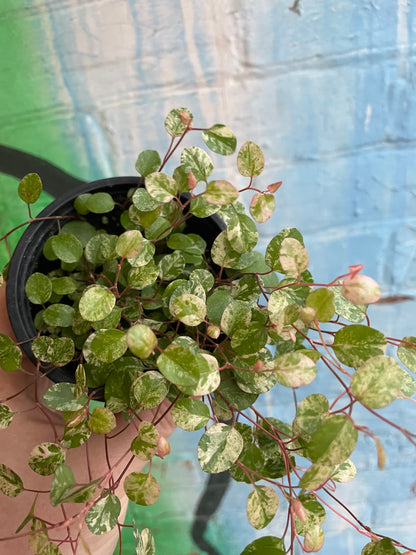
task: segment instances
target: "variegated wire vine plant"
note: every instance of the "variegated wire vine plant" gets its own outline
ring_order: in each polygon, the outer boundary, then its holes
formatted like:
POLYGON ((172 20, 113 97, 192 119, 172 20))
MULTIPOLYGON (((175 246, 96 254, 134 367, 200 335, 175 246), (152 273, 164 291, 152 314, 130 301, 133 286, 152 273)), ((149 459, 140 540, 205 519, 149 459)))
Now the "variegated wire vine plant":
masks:
MULTIPOLYGON (((152 473, 152 458, 169 453, 168 439, 160 437, 155 425, 169 411, 176 425, 188 431, 203 430, 196 455, 203 470, 209 473, 228 471, 234 480, 250 485, 246 508, 248 520, 255 529, 264 529, 281 509, 287 512, 286 526, 281 534, 260 536, 242 551, 242 555, 294 553, 297 543, 304 552, 318 552, 324 544, 325 512, 338 507, 335 483, 353 480, 356 470, 351 458, 361 434, 373 438, 381 467, 384 456, 381 440, 353 417, 357 403, 375 415, 395 400, 413 397, 416 387, 409 370, 416 373, 416 337, 393 340, 370 326, 366 307, 380 298, 380 287, 356 265, 328 284, 315 283, 308 269, 309 259, 301 233, 292 227, 283 230, 270 240, 263 254, 255 250, 258 240, 258 226, 272 217, 279 183, 261 185, 264 158, 261 148, 252 142, 243 143, 237 154, 238 178, 234 184, 222 179, 210 179, 214 164, 204 148, 185 146, 172 176, 162 171, 191 133, 201 132, 207 147, 219 155, 233 155, 238 144, 230 128, 219 124, 207 129, 195 129, 189 109, 173 109, 164 122, 171 141, 163 160, 154 149, 140 153, 135 166, 145 183, 128 192, 121 214, 121 231, 108 232, 89 222, 89 213, 108 219, 116 204, 109 193, 82 194, 74 202, 78 217, 63 223, 59 233, 45 241, 44 258, 57 261, 55 268, 44 274, 40 266, 27 279, 25 290, 32 307, 37 307, 32 350, 42 373, 75 361, 73 383, 53 383, 44 395, 44 404, 61 413, 66 425, 63 436, 34 446, 28 464, 37 474, 53 475, 49 495, 52 506, 78 501, 81 515, 92 534, 106 533, 118 524, 120 505, 107 474, 123 475, 126 495, 139 506, 156 503, 160 487, 152 473), (98 433, 110 438, 119 412, 138 430, 127 455, 100 480, 77 484, 74 471, 65 464, 66 453, 98 433), (259 413, 257 399, 277 389, 285 390, 295 403, 295 418, 289 423, 274 404, 275 414, 259 413), (210 248, 197 233, 187 233, 186 224, 190 217, 205 218, 216 214, 224 222, 210 248), (302 387, 312 382, 319 371, 338 384, 338 393, 329 399, 326 391, 303 396, 302 387), (147 472, 128 473, 128 465, 133 456, 150 463, 147 472), (166 408, 150 421, 143 420, 140 411, 158 407, 163 401, 166 408), (398 360, 384 354, 388 343, 397 349, 398 360), (249 206, 249 215, 239 198, 241 194, 249 206)), ((350 512, 344 518, 369 540, 362 553, 366 555, 400 553, 409 547, 369 529, 350 512)), ((31 527, 41 540, 30 542, 34 552, 60 553, 59 548, 47 536, 55 527, 34 510, 22 525, 31 527)), ((3 333, 0 337, 0 363, 5 372, 20 372, 22 354, 19 345, 3 333)), ((14 470, 0 463, 0 491, 13 498, 26 489, 23 481, 14 470)), ((19 184, 19 195, 30 207, 38 199, 42 187, 39 175, 29 174, 19 184)), ((5 428, 20 414, 13 412, 13 399, 0 399, 0 428, 5 428)), ((154 553, 152 540, 137 533, 137 554, 154 553)), ((389 421, 400 431, 415 445, 415 434, 389 421)))

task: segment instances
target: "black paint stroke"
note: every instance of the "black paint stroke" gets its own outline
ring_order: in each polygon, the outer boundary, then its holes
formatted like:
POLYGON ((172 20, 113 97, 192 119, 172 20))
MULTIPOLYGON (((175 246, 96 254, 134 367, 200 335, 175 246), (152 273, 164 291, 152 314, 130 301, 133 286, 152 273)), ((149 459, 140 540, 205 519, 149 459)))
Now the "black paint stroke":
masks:
POLYGON ((209 522, 211 518, 218 508, 228 488, 231 478, 229 472, 225 471, 217 474, 210 474, 205 486, 194 515, 194 521, 191 530, 192 538, 196 545, 208 555, 222 555, 211 543, 204 539, 204 535, 209 522))
MULTIPOLYGON (((27 174, 34 172, 40 175, 46 192, 58 198, 65 190, 79 186, 86 182, 71 175, 44 159, 15 148, 0 145, 0 172, 21 179, 27 174)), ((217 474, 210 474, 194 515, 194 520, 191 531, 192 537, 196 545, 209 555, 221 555, 217 549, 204 538, 205 531, 211 518, 218 508, 229 485, 231 479, 228 471, 217 474)))
POLYGON ((41 176, 42 182, 46 191, 55 197, 59 197, 67 189, 78 187, 86 182, 71 175, 53 164, 42 158, 12 147, 0 145, 0 172, 21 179, 27 174, 32 172, 37 173, 41 176))

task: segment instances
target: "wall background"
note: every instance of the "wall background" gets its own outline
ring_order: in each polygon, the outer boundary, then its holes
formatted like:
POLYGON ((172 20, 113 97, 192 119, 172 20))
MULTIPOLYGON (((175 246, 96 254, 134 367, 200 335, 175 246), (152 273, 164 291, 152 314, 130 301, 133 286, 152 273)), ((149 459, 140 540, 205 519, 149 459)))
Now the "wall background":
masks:
MULTIPOLYGON (((0 151, 0 233, 8 229, 11 220, 21 218, 9 196, 18 184, 17 173, 28 163, 27 154, 43 158, 81 181, 116 175, 135 175, 134 164, 138 152, 149 147, 164 151, 168 140, 162 122, 171 107, 188 106, 201 126, 222 122, 230 126, 242 143, 249 139, 263 145, 268 166, 260 181, 264 184, 283 179, 276 216, 261 228, 263 249, 277 229, 296 225, 304 234, 316 280, 325 281, 345 272, 349 264, 365 262, 366 273, 379 280, 386 295, 416 295, 416 2, 412 0, 285 0, 212 0, 208 2, 185 0, 2 0, 0 7, 0 144, 21 152, 0 151)), ((212 547, 198 547, 190 535, 196 505, 208 479, 200 470, 193 455, 199 435, 174 432, 173 453, 159 471, 167 485, 164 496, 152 510, 130 512, 130 518, 155 530, 160 554, 176 554, 236 554, 257 535, 234 508, 236 500, 247 496, 230 486, 218 511, 209 521, 205 537, 212 547)), ((411 486, 415 479, 416 451, 393 432, 384 441, 386 448, 398 442, 399 454, 390 451, 383 474, 376 470, 374 446, 363 439, 353 459, 361 473, 359 492, 338 491, 373 529, 416 546, 416 502, 411 486)), ((380 305, 373 308, 373 324, 392 336, 415 335, 415 301, 380 305)), ((357 554, 366 541, 328 515, 324 553, 357 554)), ((393 417, 403 425, 414 422, 414 408, 405 402, 394 405, 393 417)), ((50 192, 76 183, 52 172, 44 181, 50 192)), ((270 414, 283 419, 279 393, 268 399, 270 414)), ((258 535, 278 533, 280 522, 278 518, 258 535)), ((226 169, 231 180, 234 170, 226 169)))

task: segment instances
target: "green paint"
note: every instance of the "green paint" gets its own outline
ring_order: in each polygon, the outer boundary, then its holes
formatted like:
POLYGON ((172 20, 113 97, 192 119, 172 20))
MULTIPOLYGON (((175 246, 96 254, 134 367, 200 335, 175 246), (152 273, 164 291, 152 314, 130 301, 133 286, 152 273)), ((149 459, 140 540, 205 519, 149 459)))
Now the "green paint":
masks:
MULTIPOLYGON (((132 525, 133 520, 140 531, 148 527, 155 537, 156 553, 175 555, 205 555, 195 545, 191 537, 191 528, 193 520, 194 506, 197 502, 201 489, 199 485, 190 481, 189 474, 194 472, 190 469, 190 463, 182 459, 175 458, 172 454, 165 461, 153 460, 152 473, 157 479, 161 486, 160 497, 154 506, 141 507, 130 502, 125 521, 125 525, 132 525)), ((122 553, 135 553, 132 528, 124 527, 122 531, 122 553)), ((119 543, 113 554, 119 555, 119 543)))

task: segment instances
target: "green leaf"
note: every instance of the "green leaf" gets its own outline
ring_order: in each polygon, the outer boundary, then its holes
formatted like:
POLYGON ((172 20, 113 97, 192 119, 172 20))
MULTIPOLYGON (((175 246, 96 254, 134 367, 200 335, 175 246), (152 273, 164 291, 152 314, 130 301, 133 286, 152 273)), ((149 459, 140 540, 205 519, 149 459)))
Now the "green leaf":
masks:
POLYGON ((84 248, 88 242, 97 232, 94 226, 90 223, 86 221, 80 220, 71 220, 64 224, 61 229, 62 232, 71 234, 77 237, 84 248))
POLYGON ((58 466, 55 472, 54 477, 52 481, 50 495, 50 501, 52 506, 56 506, 61 503, 64 498, 69 495, 76 484, 76 482, 71 468, 63 464, 58 466))
POLYGON ((20 477, 11 469, 5 465, 0 463, 0 491, 9 497, 15 497, 21 493, 24 488, 23 483, 20 477))
POLYGON ((184 324, 190 326, 198 326, 204 319, 206 315, 206 305, 203 299, 192 294, 185 293, 177 296, 171 300, 169 307, 170 312, 184 324))
POLYGON ((148 461, 156 454, 158 445, 159 433, 156 427, 152 423, 145 421, 141 421, 138 427, 137 436, 132 440, 130 449, 137 458, 144 461, 148 461))
POLYGON ((402 363, 413 372, 416 373, 416 337, 410 336, 405 336, 401 342, 397 351, 397 354, 402 363))
POLYGON ((116 301, 114 294, 106 287, 99 285, 91 285, 84 290, 79 302, 79 312, 84 319, 92 322, 102 320, 111 313, 116 301))
POLYGON ((127 230, 118 237, 115 249, 118 255, 127 259, 131 259, 137 256, 140 252, 142 248, 143 242, 143 237, 140 231, 135 229, 131 230, 127 230))
POLYGON ((103 192, 92 193, 86 200, 86 208, 91 212, 97 214, 101 214, 111 212, 113 209, 115 204, 113 199, 109 193, 103 192))
POLYGON ((232 300, 225 308, 223 312, 220 324, 223 332, 230 336, 231 336, 239 329, 248 325, 251 319, 251 307, 246 301, 236 301, 232 300))
POLYGON ((88 396, 84 393, 77 399, 74 394, 75 386, 76 385, 68 383, 62 382, 53 385, 44 393, 44 403, 51 408, 60 411, 76 411, 82 409, 88 403, 88 396))
POLYGON ((85 215, 89 213, 89 209, 87 207, 87 202, 90 197, 91 197, 91 193, 86 193, 79 195, 74 201, 74 207, 77 212, 81 215, 85 215))
POLYGON ((139 267, 135 267, 130 270, 128 276, 128 282, 131 286, 136 287, 139 289, 142 289, 152 284, 156 281, 159 276, 159 266, 156 266, 151 260, 149 263, 143 266, 139 267))
POLYGON ((257 486, 249 493, 247 504, 247 514, 250 524, 257 529, 261 529, 268 525, 271 522, 275 515, 279 505, 279 499, 277 494, 274 489, 269 486, 257 486))
POLYGON ((242 254, 232 248, 232 245, 227 237, 227 231, 225 230, 219 233, 215 239, 211 249, 211 256, 213 261, 220 266, 223 266, 227 268, 240 269, 247 267, 250 263, 252 259, 248 258, 251 253, 247 254, 242 254))
POLYGON ((206 130, 202 133, 202 137, 209 149, 218 154, 225 155, 230 155, 234 153, 237 144, 237 140, 233 132, 227 127, 221 124, 217 124, 206 130))
POLYGON ((340 464, 348 458, 354 450, 358 439, 358 431, 354 426, 350 418, 342 414, 337 414, 329 417, 324 421, 312 435, 311 439, 307 446, 307 453, 313 463, 319 463, 319 465, 333 465, 340 464))
POLYGON ((4 429, 8 427, 10 424, 13 418, 14 413, 13 413, 7 405, 3 404, 0 403, 0 429, 4 429))
POLYGON ((48 362, 52 363, 56 366, 63 366, 72 360, 75 352, 75 348, 73 340, 71 338, 65 337, 53 338, 49 336, 42 336, 34 339, 32 343, 32 351, 36 358, 44 362, 48 362))
POLYGON ((144 177, 152 173, 157 171, 161 164, 161 159, 157 151, 153 150, 146 150, 140 153, 136 161, 135 167, 138 172, 144 177))
POLYGON ((400 555, 400 551, 394 547, 393 541, 389 538, 384 538, 379 541, 372 541, 368 544, 365 545, 361 552, 361 555, 400 555))
POLYGON ((75 372, 75 381, 76 383, 74 391, 74 395, 77 399, 78 398, 83 394, 86 387, 86 375, 85 371, 84 366, 83 364, 79 364, 76 369, 75 372))
MULTIPOLYGON (((258 445, 263 452, 267 455, 274 458, 275 456, 281 457, 281 449, 278 440, 286 441, 293 436, 292 430, 290 425, 272 417, 268 417, 267 419, 261 420, 259 424, 264 430, 258 428, 257 437, 258 445), (272 433, 272 437, 268 435, 272 433)), ((286 475, 286 469, 284 473, 286 475)))
POLYGON ((86 442, 90 437, 92 433, 85 418, 75 425, 66 426, 64 431, 64 435, 61 441, 61 445, 66 448, 76 448, 80 446, 86 442))
POLYGON ((107 363, 113 362, 123 356, 127 349, 126 333, 118 329, 107 329, 105 330, 99 330, 93 339, 90 347, 93 354, 100 360, 107 363))
POLYGON ((206 191, 203 196, 209 203, 220 206, 230 204, 239 198, 239 193, 238 191, 232 184, 227 181, 223 180, 216 180, 208 183, 206 189, 206 191))
POLYGON ((153 264, 153 257, 155 253, 155 245, 151 242, 146 239, 143 239, 141 249, 139 253, 134 257, 128 260, 131 267, 142 267, 149 264, 151 261, 153 264))
POLYGON ((315 526, 308 531, 305 536, 304 544, 305 548, 308 552, 315 552, 320 551, 324 543, 325 538, 323 530, 319 526, 315 526))
POLYGON ((97 495, 98 490, 96 484, 99 479, 74 489, 73 491, 63 498, 61 502, 66 503, 85 503, 94 499, 97 495))
POLYGON ((141 410, 146 409, 157 408, 167 395, 169 388, 169 383, 160 373, 155 370, 150 370, 137 378, 133 384, 133 396, 141 410))
POLYGON ((119 498, 114 494, 109 494, 96 502, 89 510, 85 516, 85 522, 89 530, 94 534, 98 535, 106 533, 113 529, 117 524, 121 509, 121 504, 119 498))
POLYGON ((161 204, 161 203, 151 196, 148 191, 144 188, 139 188, 135 190, 132 199, 133 205, 141 212, 151 212, 157 209, 161 204))
POLYGON ((402 386, 403 378, 403 371, 395 359, 384 355, 380 355, 367 360, 355 373, 351 381, 351 387, 352 391, 356 397, 362 404, 371 408, 382 408, 388 405, 397 398, 402 386))
POLYGON ((253 196, 249 207, 249 211, 254 220, 258 223, 263 223, 270 219, 276 207, 276 200, 274 195, 268 193, 264 193, 260 192, 262 193, 257 193, 253 196))
POLYGON ((296 388, 311 383, 317 375, 317 368, 313 360, 301 352, 295 351, 278 356, 275 360, 275 367, 277 379, 279 383, 287 387, 296 388))
POLYGON ((264 536, 253 541, 242 551, 240 555, 285 555, 286 549, 283 540, 279 538, 271 536, 264 536))
POLYGON ((334 286, 328 289, 333 291, 334 295, 335 309, 336 313, 343 318, 353 323, 358 323, 362 322, 365 318, 367 310, 367 305, 358 305, 351 302, 346 299, 342 294, 340 286, 334 286))
POLYGON ((59 233, 61 234, 52 237, 51 242, 51 246, 54 253, 57 258, 64 262, 69 263, 73 263, 77 262, 81 257, 83 253, 83 247, 80 241, 73 235, 69 233, 59 233))
POLYGON ((345 483, 349 482, 354 479, 357 473, 357 470, 354 464, 351 460, 347 459, 347 460, 340 464, 336 466, 331 475, 331 479, 337 482, 341 483, 345 483))
POLYGON ((309 267, 309 259, 307 251, 300 241, 294 238, 288 237, 282 241, 279 256, 279 260, 283 273, 292 276, 297 276, 303 273, 309 267))
POLYGON ((99 434, 107 434, 116 427, 116 420, 115 416, 112 411, 105 407, 100 407, 98 406, 94 408, 90 418, 88 421, 88 425, 92 432, 99 434))
POLYGON ((197 284, 201 284, 205 292, 209 292, 212 288, 215 282, 215 278, 210 271, 203 269, 196 269, 192 271, 189 277, 189 281, 192 285, 197 284))
MULTIPOLYGON (((261 476, 268 477, 266 469, 266 457, 259 447, 251 442, 251 427, 250 430, 250 438, 243 437, 245 443, 237 462, 233 464, 229 470, 230 475, 235 481, 249 483, 257 482, 261 476), (244 469, 240 467, 239 463, 247 468, 244 469)), ((241 428, 238 427, 236 422, 236 427, 241 434, 241 428)))
POLYGON ((221 394, 215 397, 219 405, 225 409, 229 408, 227 403, 238 410, 244 410, 254 404, 258 396, 257 394, 249 393, 242 390, 238 385, 235 379, 230 371, 223 370, 221 373, 221 383, 218 389, 218 393, 221 394))
POLYGON ((24 202, 28 204, 32 204, 36 202, 40 196, 42 189, 42 183, 40 178, 38 174, 34 173, 29 173, 23 177, 19 184, 18 189, 18 195, 24 202))
POLYGON ((228 289, 215 289, 212 293, 207 299, 207 317, 209 321, 216 325, 220 325, 222 318, 223 313, 228 304, 232 301, 231 295, 228 289))
POLYGON ((232 349, 239 355, 250 355, 258 352, 266 345, 268 337, 267 332, 264 326, 264 321, 260 320, 253 320, 244 328, 240 328, 233 333, 231 344, 232 349))
POLYGON ((124 482, 124 489, 128 497, 133 503, 144 506, 153 505, 158 499, 160 491, 160 486, 155 477, 150 474, 139 473, 133 472, 127 476, 124 482))
POLYGON ((333 291, 326 288, 318 288, 311 292, 308 296, 306 300, 306 307, 312 307, 315 311, 315 317, 318 321, 323 322, 328 322, 333 317, 335 312, 334 295, 333 291))
POLYGON ((281 249, 283 241, 287 238, 292 238, 297 240, 303 247, 303 238, 301 234, 297 229, 293 228, 286 228, 281 231, 274 237, 271 240, 268 244, 266 248, 265 257, 265 261, 268 266, 272 269, 280 273, 285 273, 285 272, 281 264, 280 257, 281 249))
POLYGON ((115 247, 117 240, 117 235, 109 235, 105 233, 99 233, 90 239, 85 247, 85 257, 87 261, 94 265, 101 264, 116 257, 115 247))
POLYGON ((239 432, 231 426, 222 423, 218 423, 210 427, 201 438, 198 444, 197 456, 200 464, 203 471, 210 473, 219 473, 229 469, 238 458, 243 448, 243 439, 239 432))
POLYGON ((181 155, 181 163, 187 173, 192 172, 197 182, 202 181, 207 181, 213 170, 213 164, 207 153, 199 147, 194 146, 192 147, 188 147, 184 149, 181 155))
POLYGON ((56 471, 57 467, 65 463, 65 452, 60 446, 54 443, 44 442, 33 448, 29 456, 28 464, 33 471, 43 476, 51 475, 56 471))
POLYGON ((58 303, 49 305, 42 313, 42 318, 45 323, 50 326, 69 327, 72 325, 73 320, 75 311, 73 307, 67 305, 65 304, 58 303))
POLYGON ((22 353, 20 349, 14 342, 11 338, 4 334, 0 334, 0 365, 3 370, 7 372, 16 370, 20 368, 22 361, 22 353))
POLYGON ((143 359, 148 358, 154 351, 157 345, 158 341, 156 336, 152 329, 146 325, 140 324, 136 324, 128 329, 126 336, 127 346, 133 354, 143 359))
POLYGON ((130 406, 130 395, 132 385, 141 374, 142 366, 137 358, 128 357, 124 357, 113 364, 115 365, 105 382, 104 397, 106 402, 106 406, 114 413, 120 412, 130 406))
POLYGON ((187 126, 182 120, 188 121, 191 126, 193 117, 191 112, 186 108, 177 108, 170 111, 166 118, 164 123, 166 131, 173 137, 182 135, 187 128, 187 126))
POLYGON ((176 401, 171 411, 172 418, 176 425, 185 430, 190 431, 198 430, 208 424, 210 417, 209 407, 201 400, 189 398, 183 398, 176 401))
MULTIPOLYGON (((51 280, 53 294, 54 293, 57 295, 68 295, 76 291, 77 287, 77 282, 72 278, 68 276, 61 277, 53 277, 51 280)), ((34 273, 32 276, 33 277, 34 273)))
POLYGON ((202 375, 210 374, 211 370, 207 361, 202 355, 193 353, 190 349, 180 345, 171 343, 157 359, 157 366, 166 379, 175 384, 180 388, 182 386, 195 386, 202 375))
POLYGON ((312 465, 306 471, 299 482, 299 486, 304 489, 309 491, 313 491, 319 488, 323 484, 331 477, 333 470, 333 465, 317 463, 312 465))
POLYGON ((249 252, 256 246, 258 239, 258 233, 256 225, 251 218, 244 214, 237 214, 228 222, 227 231, 227 239, 232 245, 233 249, 241 253, 249 252))
POLYGON ((341 363, 354 368, 361 366, 364 362, 372 357, 384 354, 387 344, 385 336, 378 330, 362 325, 355 324, 341 328, 335 335, 332 347, 337 357, 341 363))
POLYGON ((28 540, 29 548, 37 555, 60 555, 61 553, 57 545, 49 541, 48 534, 46 530, 46 524, 42 522, 36 518, 32 518, 30 529, 33 533, 29 535, 28 540), (41 532, 38 530, 42 530, 41 532))
POLYGON ((202 195, 192 199, 190 206, 190 212, 195 216, 199 218, 205 218, 210 216, 216 213, 220 210, 220 205, 215 205, 209 202, 205 199, 205 195, 202 195))
POLYGON ((302 507, 304 516, 304 520, 302 520, 296 515, 294 516, 296 531, 299 535, 304 536, 311 530, 319 526, 324 522, 326 515, 325 509, 318 501, 314 495, 310 493, 302 492, 298 495, 298 500, 302 503, 302 507))
POLYGON ((249 177, 253 177, 261 174, 264 168, 264 155, 261 148, 253 142, 249 141, 244 143, 240 149, 238 154, 237 163, 238 169, 241 175, 249 177))
POLYGON ((156 555, 155 541, 153 537, 148 528, 144 528, 141 533, 136 527, 133 519, 133 532, 135 540, 136 548, 136 555, 156 555))
POLYGON ((318 393, 319 394, 313 394, 308 396, 300 402, 297 408, 295 418, 292 425, 294 434, 299 436, 306 441, 309 442, 312 435, 329 415, 329 403, 327 398, 323 395, 318 393))
POLYGON ((42 305, 46 303, 49 299, 52 293, 52 283, 50 279, 45 275, 39 272, 34 272, 28 279, 25 286, 25 291, 28 298, 32 303, 42 305))
POLYGON ((177 186, 176 182, 173 178, 166 174, 162 172, 155 172, 147 176, 145 184, 146 189, 153 199, 160 203, 165 203, 169 202, 176 196, 177 192, 177 186))
POLYGON ((187 395, 202 396, 207 395, 217 390, 221 380, 218 363, 217 359, 213 356, 203 352, 202 357, 208 363, 209 372, 200 374, 196 383, 190 386, 186 385, 177 386, 183 393, 187 395))
POLYGON ((159 270, 161 278, 166 281, 170 281, 176 278, 181 275, 185 266, 185 260, 183 255, 180 251, 176 251, 171 254, 167 254, 163 256, 159 263, 159 270))

